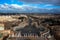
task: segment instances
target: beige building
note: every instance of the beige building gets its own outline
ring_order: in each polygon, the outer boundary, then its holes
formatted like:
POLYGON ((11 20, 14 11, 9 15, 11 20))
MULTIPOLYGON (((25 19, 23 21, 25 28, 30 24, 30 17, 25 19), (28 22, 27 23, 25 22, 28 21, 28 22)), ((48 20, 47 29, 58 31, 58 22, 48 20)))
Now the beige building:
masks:
POLYGON ((4 30, 4 24, 2 24, 4 23, 0 24, 0 30, 4 30))

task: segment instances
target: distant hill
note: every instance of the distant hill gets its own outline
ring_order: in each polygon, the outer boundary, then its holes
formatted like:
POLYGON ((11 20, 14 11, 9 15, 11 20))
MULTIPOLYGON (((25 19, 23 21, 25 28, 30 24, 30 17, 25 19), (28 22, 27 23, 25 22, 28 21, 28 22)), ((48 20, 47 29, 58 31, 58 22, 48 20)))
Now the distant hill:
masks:
POLYGON ((22 14, 31 15, 29 14, 34 15, 60 15, 60 13, 0 13, 0 15, 17 15, 22 14))

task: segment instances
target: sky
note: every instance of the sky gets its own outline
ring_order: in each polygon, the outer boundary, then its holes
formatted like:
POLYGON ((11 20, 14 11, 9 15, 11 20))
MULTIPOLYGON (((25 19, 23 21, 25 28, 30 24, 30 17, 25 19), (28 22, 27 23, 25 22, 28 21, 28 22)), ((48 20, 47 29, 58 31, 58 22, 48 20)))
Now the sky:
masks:
POLYGON ((0 13, 60 13, 60 0, 0 0, 0 13))

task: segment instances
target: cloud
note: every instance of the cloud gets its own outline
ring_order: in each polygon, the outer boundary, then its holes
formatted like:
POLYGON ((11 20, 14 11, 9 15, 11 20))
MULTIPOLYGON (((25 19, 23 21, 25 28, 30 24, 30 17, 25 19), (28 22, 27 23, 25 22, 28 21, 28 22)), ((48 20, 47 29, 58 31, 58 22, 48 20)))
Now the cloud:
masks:
POLYGON ((18 0, 25 3, 31 3, 42 4, 51 4, 56 5, 60 5, 60 0, 18 0))
POLYGON ((26 5, 26 4, 23 4, 23 5, 18 5, 18 4, 7 4, 6 2, 5 4, 0 4, 0 11, 1 13, 3 12, 3 13, 55 13, 56 12, 57 13, 57 12, 60 12, 60 8, 53 6, 54 5, 46 4, 47 5, 41 6, 41 5, 38 5, 38 6, 37 5, 32 6, 32 5, 26 5), (39 7, 38 7, 39 6, 39 7), (41 6, 41 7, 40 6, 41 6))

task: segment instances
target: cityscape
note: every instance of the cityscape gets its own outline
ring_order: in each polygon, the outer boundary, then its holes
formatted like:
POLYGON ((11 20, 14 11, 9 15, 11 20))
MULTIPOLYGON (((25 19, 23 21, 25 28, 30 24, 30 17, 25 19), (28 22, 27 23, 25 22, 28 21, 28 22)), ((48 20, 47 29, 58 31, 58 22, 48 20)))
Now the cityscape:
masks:
POLYGON ((0 0, 0 40, 60 40, 60 0, 0 0))
POLYGON ((43 14, 17 14, 15 15, 0 15, 0 40, 60 40, 60 15, 56 15, 52 14, 54 15, 49 14, 45 15, 47 14, 41 15, 43 14))

